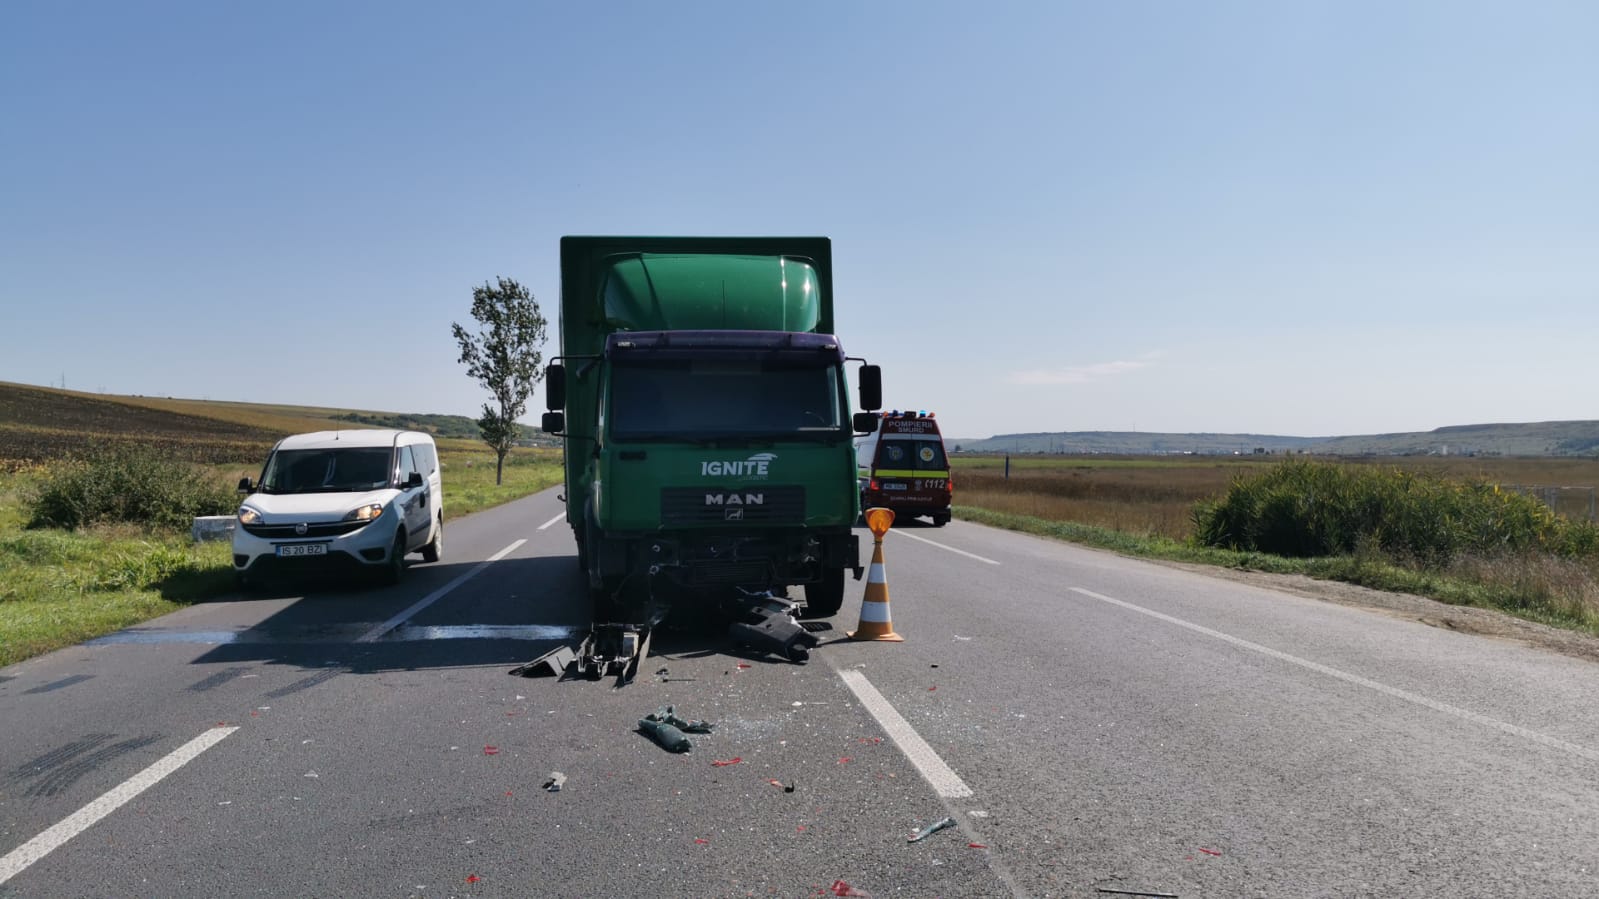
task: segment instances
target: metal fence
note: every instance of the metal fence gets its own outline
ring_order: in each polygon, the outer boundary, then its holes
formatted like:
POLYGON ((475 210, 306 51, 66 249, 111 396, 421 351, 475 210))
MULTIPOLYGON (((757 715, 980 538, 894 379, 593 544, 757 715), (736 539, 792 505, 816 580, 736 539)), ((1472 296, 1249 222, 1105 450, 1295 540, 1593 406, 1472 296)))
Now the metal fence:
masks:
POLYGON ((1574 486, 1504 485, 1500 485, 1501 489, 1519 493, 1537 498, 1557 514, 1569 519, 1599 522, 1599 488, 1574 486))

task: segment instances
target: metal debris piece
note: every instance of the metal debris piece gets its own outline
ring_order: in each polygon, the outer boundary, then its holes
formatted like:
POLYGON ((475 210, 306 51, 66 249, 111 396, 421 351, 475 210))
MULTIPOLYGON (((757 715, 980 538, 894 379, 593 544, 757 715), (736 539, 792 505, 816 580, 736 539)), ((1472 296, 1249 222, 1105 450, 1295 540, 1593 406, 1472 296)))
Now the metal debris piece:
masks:
POLYGON ((795 601, 775 596, 771 592, 753 593, 740 588, 743 607, 729 627, 729 638, 758 651, 780 655, 795 663, 803 663, 809 660, 810 649, 818 646, 821 640, 794 620, 799 606, 795 601))
POLYGON ((669 751, 678 753, 689 752, 692 748, 692 744, 686 735, 679 729, 672 725, 646 717, 638 722, 638 726, 641 731, 652 738, 656 743, 669 751))
POLYGON ((541 787, 550 792, 557 792, 561 790, 566 780, 566 775, 558 771, 552 771, 549 777, 541 787))
POLYGON ((946 817, 938 821, 932 823, 923 828, 914 835, 908 838, 908 843, 913 843, 918 842, 939 831, 957 826, 957 822, 951 817, 946 817))
POLYGON ((668 724, 686 733, 709 734, 715 725, 706 721, 688 721, 676 715, 674 706, 669 705, 659 708, 645 717, 650 720, 668 724))
POLYGON ((511 670, 510 674, 523 677, 560 676, 576 661, 576 655, 571 648, 563 645, 555 648, 534 660, 511 670))

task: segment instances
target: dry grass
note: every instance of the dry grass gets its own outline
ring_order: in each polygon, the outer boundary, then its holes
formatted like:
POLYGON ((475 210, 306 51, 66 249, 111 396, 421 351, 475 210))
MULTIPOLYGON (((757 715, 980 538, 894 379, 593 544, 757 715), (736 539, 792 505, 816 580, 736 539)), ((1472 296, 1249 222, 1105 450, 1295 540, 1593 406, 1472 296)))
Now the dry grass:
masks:
MULTIPOLYGON (((1192 508, 1197 501, 1223 495, 1236 477, 1257 473, 1287 457, 1013 457, 1009 479, 1005 478, 1003 457, 954 457, 955 503, 1005 513, 1104 527, 1140 536, 1159 536, 1181 541, 1193 534, 1192 508)), ((1493 483, 1575 488, 1557 491, 1557 512, 1576 519, 1587 518, 1589 490, 1599 486, 1599 460, 1557 458, 1384 457, 1337 460, 1349 464, 1369 464, 1438 473, 1457 480, 1482 479, 1493 483)))

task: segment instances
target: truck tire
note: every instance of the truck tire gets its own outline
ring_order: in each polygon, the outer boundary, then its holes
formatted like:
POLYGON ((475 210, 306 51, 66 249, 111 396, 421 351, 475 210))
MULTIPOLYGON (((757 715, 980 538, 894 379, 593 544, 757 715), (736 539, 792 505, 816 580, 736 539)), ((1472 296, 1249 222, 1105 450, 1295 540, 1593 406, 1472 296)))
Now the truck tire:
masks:
POLYGON ((799 617, 806 619, 825 618, 835 615, 842 606, 845 590, 845 569, 826 569, 820 581, 804 585, 805 608, 799 617))

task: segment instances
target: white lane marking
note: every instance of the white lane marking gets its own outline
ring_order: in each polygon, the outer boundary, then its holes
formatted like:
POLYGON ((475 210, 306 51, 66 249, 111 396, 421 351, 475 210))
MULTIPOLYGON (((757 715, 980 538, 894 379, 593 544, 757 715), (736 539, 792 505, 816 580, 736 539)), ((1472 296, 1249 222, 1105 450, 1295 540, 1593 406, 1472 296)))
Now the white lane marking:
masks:
POLYGON ((915 539, 950 552, 992 565, 1001 565, 998 561, 993 560, 962 550, 902 530, 900 531, 890 531, 890 533, 915 539))
POLYGON ((4 883, 163 779, 238 729, 234 727, 217 727, 203 733, 81 809, 0 859, 0 885, 4 883))
POLYGON ((973 791, 937 754, 860 671, 844 670, 838 672, 841 678, 905 755, 942 798, 961 798, 973 796, 973 791))
POLYGON ((544 531, 565 518, 565 513, 561 513, 537 528, 538 531, 544 531))
POLYGON ((404 623, 424 609, 479 573, 491 564, 498 561, 518 548, 525 543, 526 539, 519 539, 448 583, 401 612, 357 638, 356 643, 368 643, 377 641, 390 631, 404 623))
POLYGON ((1273 658, 1411 703, 1507 733, 1593 761, 1599 761, 1598 751, 1400 689, 1298 657, 1190 622, 1081 588, 1073 587, 1074 592, 1194 631, 1273 658))
POLYGON ((394 630, 384 642, 396 642, 465 639, 502 639, 535 641, 568 639, 589 632, 589 627, 545 625, 459 625, 455 626, 403 626, 394 630))

